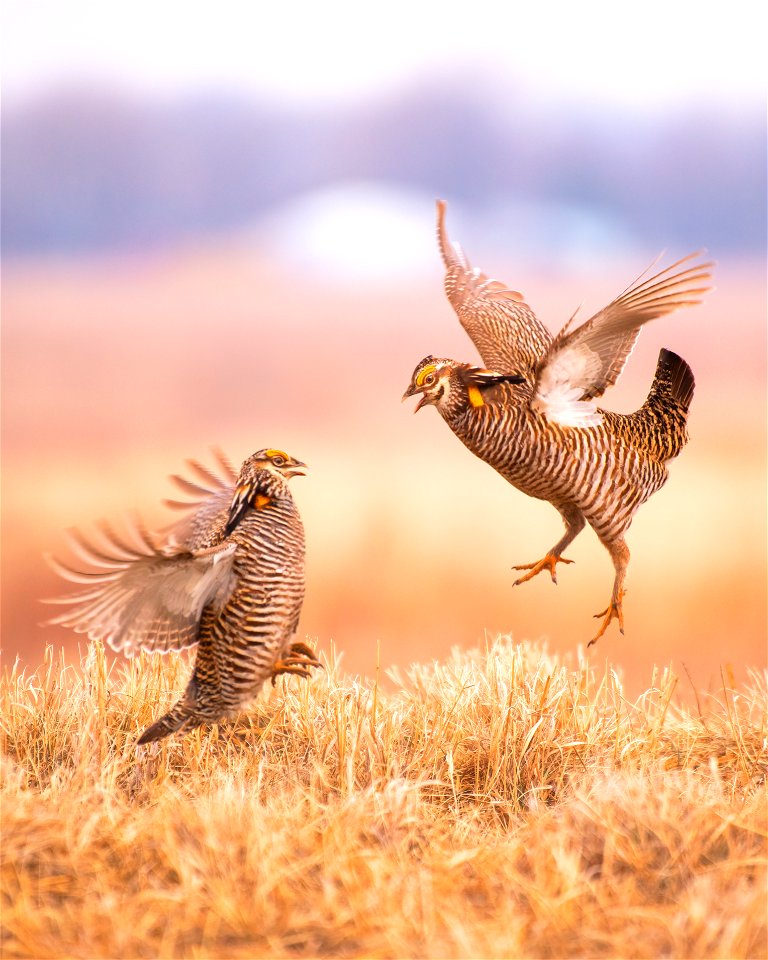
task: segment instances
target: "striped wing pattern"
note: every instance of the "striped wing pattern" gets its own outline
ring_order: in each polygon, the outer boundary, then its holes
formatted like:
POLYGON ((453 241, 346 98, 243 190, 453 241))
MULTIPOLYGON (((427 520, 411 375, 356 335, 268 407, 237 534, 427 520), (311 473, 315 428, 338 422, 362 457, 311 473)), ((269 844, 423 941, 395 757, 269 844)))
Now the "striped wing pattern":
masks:
POLYGON ((441 254, 446 268, 445 291, 465 330, 477 348, 486 366, 491 370, 501 373, 518 373, 533 378, 533 371, 550 345, 552 338, 550 333, 537 318, 520 293, 510 289, 503 283, 487 276, 477 268, 472 267, 459 245, 449 240, 445 227, 445 201, 438 201, 437 235, 441 254))
POLYGON ((237 474, 221 450, 213 448, 212 452, 217 462, 219 474, 193 459, 186 461, 192 478, 174 474, 170 478, 183 494, 192 498, 187 500, 165 499, 163 504, 176 511, 184 511, 188 515, 178 520, 167 532, 167 544, 178 545, 193 549, 211 545, 214 537, 222 535, 235 490, 237 474))
POLYGON ((666 315, 681 307, 697 304, 710 286, 703 285, 710 277, 711 262, 683 266, 700 255, 695 253, 678 261, 646 280, 640 278, 615 300, 581 325, 572 330, 573 318, 554 339, 537 372, 532 408, 556 423, 567 426, 591 427, 601 422, 601 415, 593 401, 617 380, 634 346, 642 326, 650 320, 666 315))
POLYGON ((209 603, 221 608, 234 588, 233 561, 237 543, 223 540, 222 535, 236 477, 223 457, 219 461, 225 476, 217 475, 195 461, 189 462, 197 480, 174 477, 176 484, 197 499, 187 502, 174 501, 171 505, 192 512, 161 538, 149 533, 138 520, 131 522, 122 537, 104 522, 89 539, 77 531, 69 531, 68 541, 79 564, 75 566, 47 557, 50 566, 66 580, 87 587, 77 593, 50 601, 69 608, 49 621, 106 642, 114 649, 132 657, 141 650, 157 653, 183 649, 196 643, 202 611, 209 603))

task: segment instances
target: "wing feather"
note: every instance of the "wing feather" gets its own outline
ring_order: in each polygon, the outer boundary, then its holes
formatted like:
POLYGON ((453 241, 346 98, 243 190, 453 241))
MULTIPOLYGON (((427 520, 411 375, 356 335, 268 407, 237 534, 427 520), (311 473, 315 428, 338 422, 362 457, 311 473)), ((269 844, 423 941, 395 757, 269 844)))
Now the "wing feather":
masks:
POLYGON ((634 346, 642 326, 651 320, 665 315, 679 308, 700 303, 702 295, 711 288, 705 283, 711 276, 712 263, 698 263, 678 269, 701 255, 697 252, 682 258, 646 280, 641 277, 606 307, 578 327, 572 328, 573 317, 553 341, 537 372, 531 407, 552 420, 566 426, 593 426, 603 419, 593 401, 618 379, 634 346))
POLYGON ((237 477, 225 455, 214 447, 218 473, 194 460, 187 461, 194 479, 176 475, 172 479, 193 500, 165 502, 188 513, 161 536, 152 535, 135 516, 121 534, 103 520, 88 538, 75 529, 65 534, 76 564, 65 563, 50 556, 45 559, 64 580, 87 587, 73 594, 45 602, 61 604, 69 609, 49 621, 102 640, 130 657, 140 650, 161 652, 186 648, 197 641, 200 617, 207 603, 224 604, 233 586, 232 562, 237 543, 225 541, 224 532, 237 477))
MULTIPOLYGON (((167 546, 149 546, 127 553, 125 540, 115 537, 113 554, 102 545, 93 545, 80 533, 71 534, 71 541, 80 547, 78 556, 87 558, 93 569, 84 571, 49 557, 48 562, 57 573, 69 582, 87 584, 90 588, 72 595, 45 602, 65 604, 69 609, 48 621, 106 642, 114 649, 131 657, 140 650, 155 651, 179 650, 196 643, 201 613, 208 603, 224 604, 233 586, 232 562, 237 544, 225 542, 201 551, 178 549, 172 553, 167 546)), ((100 537, 107 538, 103 529, 100 537)))
POLYGON ((520 293, 509 288, 502 282, 491 278, 471 265, 460 246, 449 240, 445 227, 445 201, 437 200, 437 230, 438 242, 446 270, 444 283, 446 294, 466 332, 477 348, 487 368, 508 374, 519 373, 533 378, 535 368, 551 343, 551 334, 539 321, 520 293))
POLYGON ((166 499, 162 502, 173 510, 187 511, 188 515, 175 523, 168 531, 168 544, 172 547, 179 545, 192 549, 200 549, 210 544, 212 532, 223 535, 231 503, 234 496, 237 476, 225 455, 217 448, 211 448, 222 473, 216 473, 193 460, 186 461, 201 479, 205 478, 205 486, 180 475, 172 475, 171 480, 185 493, 195 499, 187 500, 166 499))

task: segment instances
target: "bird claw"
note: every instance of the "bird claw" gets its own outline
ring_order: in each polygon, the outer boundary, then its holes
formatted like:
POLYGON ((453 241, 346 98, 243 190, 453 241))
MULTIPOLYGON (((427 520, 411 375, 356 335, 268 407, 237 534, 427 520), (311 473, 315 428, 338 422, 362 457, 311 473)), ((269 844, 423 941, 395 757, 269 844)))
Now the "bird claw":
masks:
POLYGON ((310 677, 310 668, 323 667, 312 648, 300 641, 291 644, 288 656, 279 660, 273 665, 271 677, 272 686, 275 686, 277 676, 281 674, 294 674, 306 678, 310 677))
POLYGON ((575 562, 561 556, 548 552, 543 559, 535 563, 513 566, 512 569, 517 570, 529 570, 530 572, 514 582, 513 586, 519 585, 531 579, 539 573, 546 569, 549 570, 551 577, 553 583, 557 584, 557 580, 555 567, 558 562, 569 564, 575 562))
POLYGON ((619 623, 620 634, 624 635, 624 627, 622 603, 625 591, 622 591, 616 600, 612 600, 608 607, 603 611, 594 615, 597 619, 604 617, 603 623, 595 636, 588 643, 587 648, 595 644, 600 637, 604 634, 612 620, 617 619, 619 623))
POLYGON ((322 666, 317 659, 317 656, 314 650, 308 645, 301 641, 295 641, 291 646, 289 652, 292 657, 302 657, 313 661, 313 666, 322 666))

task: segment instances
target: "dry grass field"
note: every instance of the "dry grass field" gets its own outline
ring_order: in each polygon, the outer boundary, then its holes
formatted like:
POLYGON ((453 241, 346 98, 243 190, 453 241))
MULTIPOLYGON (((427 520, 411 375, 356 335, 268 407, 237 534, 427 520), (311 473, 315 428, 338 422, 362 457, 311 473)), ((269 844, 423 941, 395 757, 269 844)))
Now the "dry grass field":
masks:
POLYGON ((700 695, 693 709, 681 705, 677 693, 688 680, 657 670, 639 699, 629 699, 617 674, 550 654, 541 647, 500 638, 486 649, 453 653, 441 661, 392 672, 386 685, 349 675, 334 658, 308 682, 282 678, 234 723, 197 731, 148 748, 135 748, 137 733, 180 691, 188 665, 182 656, 147 658, 111 666, 100 644, 91 644, 80 665, 49 646, 41 668, 7 670, 2 683, 2 955, 7 958, 486 957, 765 957, 768 860, 768 677, 755 670, 739 685, 723 670, 720 691, 700 695))
MULTIPOLYGON (((552 506, 527 499, 469 455, 430 410, 415 417, 398 401, 416 362, 427 353, 470 359, 476 356, 440 291, 441 273, 394 287, 347 284, 297 273, 244 241, 153 255, 21 261, 3 266, 3 407, 2 956, 35 958, 456 957, 766 957, 767 823, 765 300, 764 264, 719 263, 716 290, 696 313, 683 311, 645 331, 609 406, 626 412, 643 401, 662 344, 686 356, 697 376, 689 446, 672 467, 669 485, 642 508, 629 536, 631 555, 626 637, 612 631, 582 657, 612 580, 610 561, 589 530, 577 539, 557 589, 545 577, 513 591, 511 565, 534 559, 561 534, 552 506), (64 592, 41 554, 65 555, 61 531, 137 509, 154 528, 172 519, 159 502, 173 490, 164 478, 215 443, 237 463, 261 446, 279 445, 310 464, 309 476, 293 484, 308 538, 307 595, 300 632, 327 655, 327 668, 308 683, 280 678, 239 721, 136 751, 136 736, 178 692, 188 666, 184 657, 121 662, 94 644, 80 657, 75 634, 39 623, 53 612, 38 601, 64 592)), ((527 298, 554 330, 586 295, 587 310, 605 304, 638 270, 596 263, 593 271, 523 271, 527 298)), ((517 272, 507 264, 483 264, 517 286, 517 272)))

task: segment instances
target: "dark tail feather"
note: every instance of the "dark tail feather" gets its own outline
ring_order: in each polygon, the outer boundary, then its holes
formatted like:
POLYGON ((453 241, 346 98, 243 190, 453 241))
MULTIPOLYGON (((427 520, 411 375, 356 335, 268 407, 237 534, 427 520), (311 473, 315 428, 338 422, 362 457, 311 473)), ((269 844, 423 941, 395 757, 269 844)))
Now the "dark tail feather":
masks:
POLYGON ((675 400, 683 409, 687 413, 693 395, 695 384, 694 376, 688 363, 676 354, 663 348, 660 352, 656 371, 649 399, 665 395, 675 400))
POLYGON ((693 395, 695 383, 691 369, 685 361, 673 352, 662 349, 659 356, 656 372, 649 394, 638 415, 637 425, 643 436, 643 443, 649 454, 663 462, 676 458, 687 441, 687 422, 689 406, 693 395))
POLYGON ((182 704, 178 705, 146 729, 138 740, 136 745, 141 745, 162 739, 184 727, 192 718, 192 712, 182 704))

